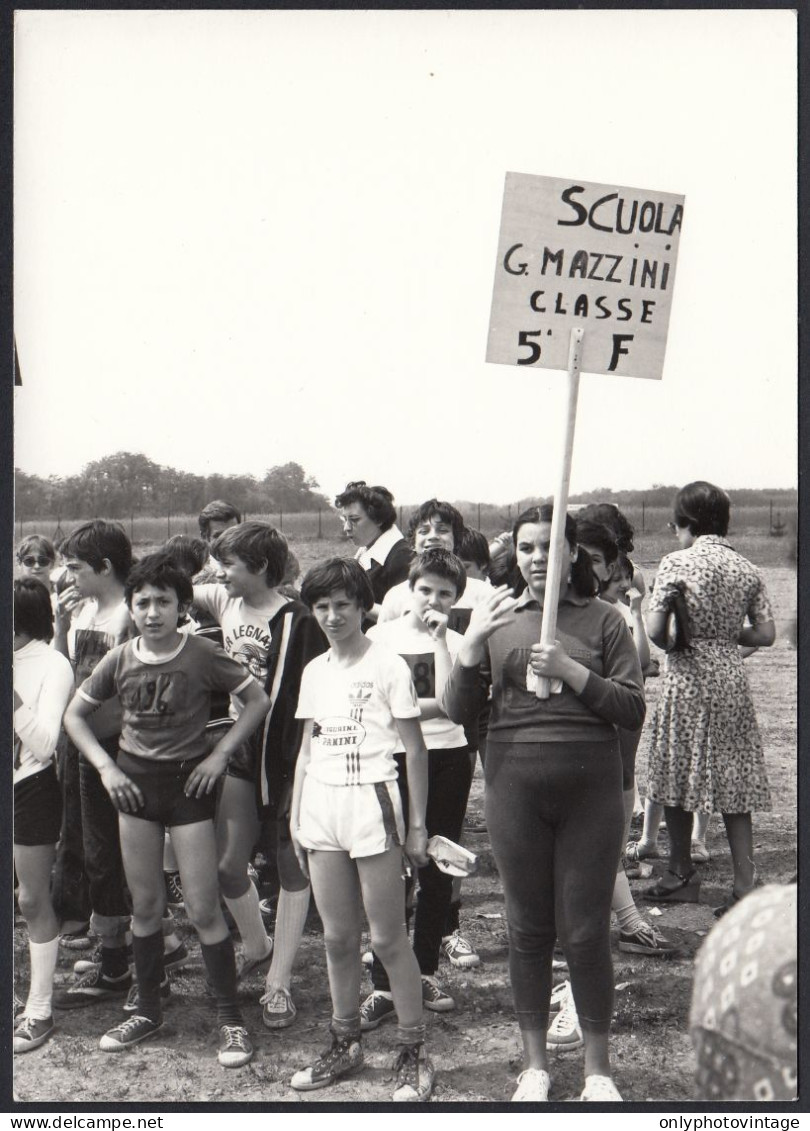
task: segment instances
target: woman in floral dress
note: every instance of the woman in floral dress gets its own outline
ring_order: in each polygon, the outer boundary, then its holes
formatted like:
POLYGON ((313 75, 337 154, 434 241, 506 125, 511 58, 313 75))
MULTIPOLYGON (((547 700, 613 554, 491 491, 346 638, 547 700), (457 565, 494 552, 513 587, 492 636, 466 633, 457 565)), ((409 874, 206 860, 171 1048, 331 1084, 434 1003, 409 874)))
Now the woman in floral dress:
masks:
POLYGON ((765 647, 774 643, 775 629, 769 600, 759 571, 727 542, 730 506, 726 493, 710 483, 698 481, 681 488, 674 501, 675 532, 681 548, 662 560, 649 606, 648 634, 662 648, 667 642, 667 623, 674 595, 680 590, 686 600, 692 639, 687 649, 668 653, 660 697, 650 728, 648 797, 664 805, 670 844, 669 869, 644 897, 655 902, 697 901, 699 884, 690 854, 693 813, 721 811, 731 851, 734 875, 731 899, 714 913, 721 914, 754 886, 752 811, 771 807, 759 729, 739 647, 765 647))

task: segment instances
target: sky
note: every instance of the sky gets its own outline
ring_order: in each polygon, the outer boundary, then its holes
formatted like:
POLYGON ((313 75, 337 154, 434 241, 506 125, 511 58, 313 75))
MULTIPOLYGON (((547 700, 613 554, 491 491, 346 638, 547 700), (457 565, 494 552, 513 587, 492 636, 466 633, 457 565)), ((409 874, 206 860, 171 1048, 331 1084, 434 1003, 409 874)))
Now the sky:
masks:
POLYGON ((429 497, 499 502, 555 492, 563 447, 566 372, 485 362, 506 171, 624 186, 686 197, 662 380, 583 373, 576 419, 571 490, 636 488, 707 478, 725 487, 792 487, 797 483, 796 16, 790 10, 677 11, 17 11, 15 29, 15 332, 24 386, 15 390, 15 465, 32 474, 65 475, 118 450, 141 451, 156 462, 199 474, 262 474, 272 466, 295 460, 331 495, 355 478, 385 484, 403 504, 429 497))

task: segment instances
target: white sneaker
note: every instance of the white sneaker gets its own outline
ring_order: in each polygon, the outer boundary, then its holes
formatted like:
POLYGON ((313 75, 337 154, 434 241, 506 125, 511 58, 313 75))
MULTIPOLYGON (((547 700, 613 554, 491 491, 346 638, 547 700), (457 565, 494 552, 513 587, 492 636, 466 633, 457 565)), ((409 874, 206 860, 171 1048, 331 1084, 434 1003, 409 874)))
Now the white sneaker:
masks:
POLYGON ((511 1098, 511 1102, 547 1102, 550 1083, 548 1071, 537 1069, 526 1069, 519 1075, 517 1080, 518 1086, 511 1098))
POLYGON ((580 1101, 609 1102, 622 1102, 622 1098, 611 1078, 603 1075, 588 1075, 585 1080, 585 1087, 580 1097, 580 1101))
POLYGON ((572 993, 569 985, 567 990, 560 1002, 560 1009, 549 1026, 546 1039, 547 1047, 561 1049, 573 1049, 581 1047, 583 1043, 582 1031, 580 1027, 572 993))

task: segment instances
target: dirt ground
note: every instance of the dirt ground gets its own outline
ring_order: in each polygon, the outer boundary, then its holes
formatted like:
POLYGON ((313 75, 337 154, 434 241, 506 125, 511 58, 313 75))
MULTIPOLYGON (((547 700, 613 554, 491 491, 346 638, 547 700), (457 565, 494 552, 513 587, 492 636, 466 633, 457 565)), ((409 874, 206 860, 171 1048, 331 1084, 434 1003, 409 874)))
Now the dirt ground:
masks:
MULTIPOLYGON (((365 1037, 365 1071, 327 1090, 305 1094, 293 1092, 288 1083, 293 1072, 309 1062, 324 1047, 330 1008, 323 944, 315 919, 305 937, 291 987, 300 1012, 295 1027, 274 1034, 261 1023, 262 975, 253 975, 242 989, 244 1015, 257 1049, 253 1062, 239 1070, 226 1070, 217 1066, 215 1012, 203 994, 203 969, 193 932, 181 915, 178 925, 196 960, 173 978, 165 1028, 158 1038, 121 1056, 99 1051, 98 1037, 121 1018, 119 1006, 109 1002, 57 1014, 57 1033, 42 1048, 14 1060, 15 1099, 24 1104, 69 1103, 84 1106, 99 1102, 236 1104, 385 1102, 392 1091, 394 1027, 386 1024, 365 1037)), ((693 1098, 694 1061, 687 1026, 693 958, 714 921, 711 909, 728 895, 732 868, 720 818, 716 816, 709 827, 710 863, 700 866, 703 881, 700 904, 664 906, 654 922, 681 945, 678 957, 668 960, 623 955, 614 947, 616 1002, 612 1039, 613 1075, 625 1100, 667 1106, 693 1098)), ((482 956, 479 968, 463 972, 442 961, 439 979, 458 1001, 455 1013, 429 1015, 429 1046, 438 1071, 433 1103, 501 1103, 509 1099, 520 1066, 519 1039, 511 1008, 503 898, 486 833, 465 835, 467 845, 481 855, 480 873, 465 885, 461 928, 482 956)), ((785 882, 796 872, 796 652, 784 635, 796 608, 796 576, 790 569, 768 568, 764 571, 777 616, 778 642, 747 662, 764 741, 773 797, 773 811, 754 815, 758 872, 763 882, 785 882)), ((552 1054, 552 1101, 576 1101, 582 1086, 582 1051, 552 1054)), ((29 979, 25 927, 15 927, 15 984, 23 997, 29 979)), ((483 814, 483 784, 478 768, 468 810, 473 817, 483 814)), ((70 981, 73 956, 62 950, 57 977, 60 985, 70 981)), ((637 771, 642 788, 645 780, 645 743, 642 738, 637 771)), ((650 714, 657 699, 659 680, 647 682, 650 714)), ((637 894, 651 881, 642 879, 631 884, 637 894)), ((667 837, 662 829, 659 845, 663 856, 667 837)))

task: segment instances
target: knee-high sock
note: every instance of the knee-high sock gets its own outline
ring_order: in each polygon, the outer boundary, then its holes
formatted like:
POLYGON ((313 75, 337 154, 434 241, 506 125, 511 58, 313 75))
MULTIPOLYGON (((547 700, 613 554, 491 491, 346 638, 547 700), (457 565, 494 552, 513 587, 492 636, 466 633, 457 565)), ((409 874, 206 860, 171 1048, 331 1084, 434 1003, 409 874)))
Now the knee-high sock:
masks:
POLYGON ((242 940, 245 956, 252 959, 264 957, 268 953, 269 944, 260 909, 258 893, 253 883, 249 883, 247 892, 235 899, 225 897, 225 902, 237 925, 242 940))
POLYGON ((237 1000, 235 954, 231 938, 229 937, 216 944, 201 944, 201 951, 208 975, 214 990, 217 1006, 217 1021, 219 1025, 242 1025, 242 1016, 237 1000))
POLYGON ((147 936, 133 935, 133 953, 136 977, 138 985, 138 1013, 153 1021, 160 1022, 162 1018, 162 1006, 160 994, 160 987, 164 976, 163 953, 163 933, 162 929, 147 936))
POLYGON ((272 963, 266 979, 266 989, 282 987, 289 990, 293 966, 302 938, 310 901, 310 887, 294 892, 281 889, 279 896, 274 939, 274 950, 272 963))
POLYGON ((32 1018, 46 1020, 52 1016, 52 1003, 53 981, 59 950, 59 935, 44 943, 35 943, 29 940, 29 949, 31 973, 30 987, 24 1014, 32 1018))

